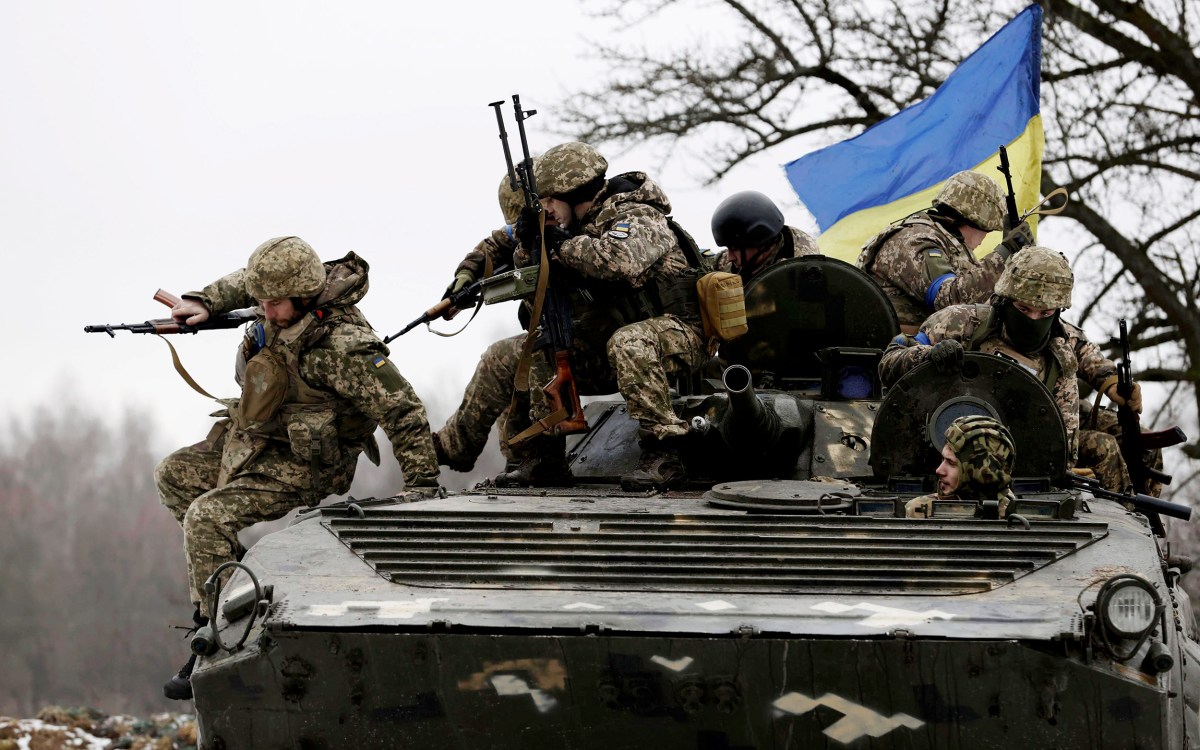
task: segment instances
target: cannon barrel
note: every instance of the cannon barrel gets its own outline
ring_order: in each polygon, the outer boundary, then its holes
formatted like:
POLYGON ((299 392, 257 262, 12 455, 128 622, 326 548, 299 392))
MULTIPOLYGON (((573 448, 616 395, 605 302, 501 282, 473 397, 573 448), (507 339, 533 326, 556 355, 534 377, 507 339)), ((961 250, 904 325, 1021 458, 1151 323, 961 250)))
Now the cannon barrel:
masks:
POLYGON ((779 416, 773 408, 768 408, 756 394, 753 387, 751 373, 745 366, 735 364, 726 368, 721 377, 728 397, 729 409, 721 425, 721 434, 727 444, 736 451, 765 450, 777 444, 783 434, 784 426, 779 416))

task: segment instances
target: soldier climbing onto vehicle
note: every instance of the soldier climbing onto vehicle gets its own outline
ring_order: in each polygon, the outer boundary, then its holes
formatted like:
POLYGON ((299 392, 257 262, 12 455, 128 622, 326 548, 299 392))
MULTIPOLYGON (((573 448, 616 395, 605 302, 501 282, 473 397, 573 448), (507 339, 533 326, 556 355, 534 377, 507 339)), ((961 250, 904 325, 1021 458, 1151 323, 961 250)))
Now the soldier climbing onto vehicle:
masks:
POLYGON ((892 302, 904 333, 912 334, 931 313, 951 305, 986 302, 1008 259, 1033 241, 1030 226, 1023 221, 1005 234, 999 246, 980 261, 973 252, 990 232, 1002 230, 1005 211, 1004 196, 999 185, 991 178, 978 172, 964 171, 953 175, 935 197, 930 208, 915 213, 889 226, 866 243, 856 263, 876 280, 892 302))
MULTIPOLYGON (((193 618, 199 627, 211 616, 203 585, 222 563, 235 559, 239 550, 238 532, 254 523, 277 519, 299 506, 314 506, 329 495, 348 492, 361 452, 378 465, 379 454, 373 431, 380 425, 391 442, 409 489, 437 490, 438 470, 424 407, 387 355, 388 351, 356 306, 368 290, 368 264, 352 252, 337 261, 322 263, 311 246, 295 236, 270 239, 252 253, 245 267, 187 295, 171 310, 174 319, 197 325, 211 316, 258 304, 262 316, 247 328, 235 369, 242 397, 223 401, 227 409, 204 441, 171 453, 155 468, 155 480, 162 502, 183 528, 193 618)), ((163 686, 170 699, 189 699, 192 694, 189 679, 196 657, 194 653, 180 672, 163 686)))
MULTIPOLYGON (((955 305, 939 311, 923 323, 915 336, 901 334, 889 345, 880 364, 880 379, 888 387, 905 373, 927 360, 944 369, 958 366, 964 350, 985 352, 1007 358, 1034 374, 1052 393, 1066 428, 1070 465, 1092 469, 1105 489, 1122 492, 1130 487, 1130 477, 1114 436, 1093 430, 1080 430, 1077 376, 1118 404, 1127 403, 1118 393, 1116 367, 1080 329, 1060 319, 1061 311, 1070 307, 1073 277, 1068 261, 1061 254, 1042 246, 1031 246, 1012 259, 999 278, 990 304, 955 305)), ((1135 383, 1127 405, 1141 413, 1140 387, 1135 383)))
POLYGON ((743 191, 729 196, 718 205, 711 218, 711 229, 715 242, 727 250, 716 262, 717 270, 740 274, 745 284, 758 273, 776 263, 789 258, 821 254, 815 240, 802 230, 786 225, 782 212, 770 198, 758 191, 743 191))
POLYGON ((1009 504, 1016 498, 1011 490, 1012 476, 1015 464, 1015 445, 1009 430, 995 419, 980 414, 956 418, 944 432, 945 442, 941 453, 943 459, 935 471, 937 478, 937 492, 910 500, 905 507, 908 518, 929 518, 936 514, 935 500, 954 499, 975 501, 981 505, 996 501, 998 517, 1005 517, 1009 504))
MULTIPOLYGON (((707 355, 696 292, 698 255, 693 244, 688 253, 668 219, 670 204, 664 192, 643 172, 629 172, 607 179, 607 160, 590 145, 576 142, 557 145, 539 158, 534 173, 545 216, 545 245, 555 275, 569 280, 574 338, 569 355, 579 393, 602 394, 618 390, 625 398, 629 415, 639 422, 642 453, 638 468, 622 478, 622 486, 630 490, 679 488, 687 479, 677 442, 688 433, 688 425, 672 410, 669 377, 688 374, 702 364, 707 355)), ((497 484, 534 484, 570 481, 562 437, 538 436, 534 454, 514 470, 498 477, 497 484)), ((531 362, 530 393, 535 423, 551 414, 549 402, 538 386, 549 381, 555 372, 547 358, 535 356, 531 362)), ((529 258, 538 238, 535 214, 526 211, 517 223, 517 264, 529 258)))

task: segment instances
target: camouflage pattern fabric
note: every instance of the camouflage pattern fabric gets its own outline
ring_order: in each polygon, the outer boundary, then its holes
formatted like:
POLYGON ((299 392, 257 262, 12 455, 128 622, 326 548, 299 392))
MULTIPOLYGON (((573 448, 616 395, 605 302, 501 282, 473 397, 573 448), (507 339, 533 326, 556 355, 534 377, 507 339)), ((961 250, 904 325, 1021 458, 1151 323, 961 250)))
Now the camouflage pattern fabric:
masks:
MULTIPOLYGON (((316 300, 323 315, 311 314, 284 330, 260 320, 266 346, 250 356, 242 399, 227 400, 229 419, 220 424, 206 446, 181 449, 164 460, 156 470, 161 498, 185 528, 187 558, 194 582, 205 578, 219 562, 230 559, 237 530, 268 516, 275 517, 300 504, 314 505, 328 495, 347 492, 362 450, 378 459, 373 432, 377 424, 386 432, 409 487, 431 487, 437 485, 438 469, 424 407, 387 356, 388 351, 355 306, 368 290, 368 264, 352 252, 343 259, 324 264, 328 281, 316 300), (268 385, 250 376, 264 356, 288 363, 285 367, 264 370, 287 380, 283 402, 273 413, 248 416, 247 402, 254 402, 258 390, 268 385), (210 510, 188 511, 192 501, 215 493, 210 510)), ((186 297, 203 300, 214 315, 251 305, 241 269, 186 297)))
POLYGON ((509 409, 514 391, 514 382, 525 334, 496 341, 485 350, 465 391, 461 404, 438 432, 438 439, 446 456, 456 464, 471 465, 483 451, 493 424, 500 421, 501 449, 506 459, 519 462, 525 455, 520 449, 511 449, 502 439, 514 435, 529 427, 529 397, 527 392, 519 390, 516 408, 510 414, 509 409))
MULTIPOLYGON (((633 171, 609 180, 574 230, 575 236, 563 242, 557 258, 560 265, 596 288, 597 305, 603 306, 604 290, 621 291, 641 288, 653 279, 671 279, 689 271, 688 259, 665 218, 670 213, 670 203, 663 191, 643 173, 633 171), (621 188, 633 185, 630 191, 621 188)), ((532 257, 528 248, 518 247, 514 257, 519 266, 530 265, 532 257)), ((702 336, 697 315, 697 334, 702 336)))
MULTIPOLYGON (((693 273, 682 247, 665 219, 671 206, 663 191, 643 173, 633 171, 609 180, 580 221, 573 237, 562 243, 550 282, 569 273, 593 293, 593 301, 584 308, 576 296, 571 364, 580 394, 608 394, 619 388, 630 413, 649 432, 659 437, 686 433, 686 425, 674 413, 669 402, 668 376, 698 368, 707 355, 699 314, 686 321, 674 315, 661 315, 620 327, 611 313, 615 298, 636 291, 652 281, 671 280, 693 273)), ((550 408, 539 388, 553 376, 549 362, 539 356, 531 361, 531 404, 535 420, 549 416, 550 408)), ((523 266, 532 257, 527 248, 517 247, 516 262, 523 266)))
POLYGON ((517 244, 511 224, 493 231, 470 251, 456 269, 456 275, 464 270, 470 272, 475 279, 482 278, 486 267, 486 260, 490 258, 493 269, 505 264, 512 266, 513 262, 513 252, 517 244))
MULTIPOLYGON (((1080 417, 1083 433, 1092 431, 1110 435, 1115 439, 1118 453, 1122 432, 1116 411, 1111 408, 1095 408, 1085 399, 1080 400, 1080 417)), ((1162 449, 1149 450, 1146 460, 1150 467, 1163 471, 1162 449)), ((1163 485, 1156 481, 1150 480, 1146 493, 1155 497, 1161 497, 1163 485)), ((1104 450, 1104 456, 1111 455, 1112 447, 1104 450)), ((1084 463, 1081 455, 1081 465, 1096 470, 1093 466, 1084 463)), ((1120 472, 1113 475, 1118 482, 1121 477, 1120 472)), ((1094 454, 1099 452, 1094 448, 1088 448, 1094 454)), ((1121 467, 1127 471, 1127 467, 1122 460, 1121 467)))
POLYGON ((540 196, 547 197, 559 196, 581 187, 592 180, 605 175, 608 165, 607 160, 595 149, 589 145, 581 142, 570 142, 554 146, 535 160, 534 171, 537 190, 540 196))
POLYGON ((958 232, 945 221, 925 211, 915 214, 883 230, 887 237, 874 253, 871 248, 881 239, 878 235, 867 243, 857 262, 858 267, 872 276, 892 302, 902 327, 913 329, 921 324, 930 313, 955 304, 982 303, 988 300, 1005 265, 1003 256, 993 251, 980 261, 967 248, 958 232), (927 297, 932 284, 947 274, 955 274, 943 282, 934 295, 930 306, 927 297))
MULTIPOLYGON (((1077 376, 1096 388, 1116 371, 1115 364, 1103 356, 1096 344, 1088 341, 1082 330, 1062 320, 1052 331, 1048 344, 1035 360, 1036 376, 1044 383, 1054 374, 1051 393, 1061 413, 1066 430, 1070 467, 1075 466, 1079 459, 1079 401, 1077 376)), ((919 330, 928 338, 930 345, 919 344, 913 336, 899 336, 886 350, 880 364, 879 375, 884 386, 891 386, 908 371, 925 361, 933 344, 945 339, 955 339, 961 342, 966 350, 992 353, 1011 350, 1011 343, 1004 337, 999 316, 991 305, 954 305, 939 311, 921 325, 919 330)))
MULTIPOLYGON (((762 264, 756 266, 750 273, 745 269, 740 270, 743 279, 743 283, 747 283, 756 275, 777 262, 793 257, 821 255, 815 239, 800 229, 786 225, 779 238, 767 252, 767 258, 762 264), (792 251, 792 255, 786 255, 785 250, 789 238, 792 251)), ((722 252, 715 261, 713 270, 732 273, 732 264, 726 252, 722 252)))
POLYGON ((269 240, 258 247, 249 258, 245 272, 246 293, 252 298, 265 300, 316 296, 325 286, 325 267, 311 246, 298 237, 288 236, 269 240))
MULTIPOLYGON (((688 426, 673 410, 669 395, 668 377, 687 374, 702 364, 705 351, 703 343, 692 328, 673 316, 667 315, 630 324, 618 329, 608 341, 605 350, 598 349, 586 338, 577 338, 571 353, 571 363, 576 385, 581 395, 604 395, 619 389, 625 400, 628 414, 638 421, 644 433, 659 439, 687 434, 688 426)), ((551 380, 555 372, 546 356, 535 355, 531 365, 531 383, 530 398, 535 418, 539 419, 552 413, 541 387, 551 380)))
POLYGON ((987 231, 1000 231, 1003 227, 1003 221, 1006 210, 1005 195, 998 182, 987 175, 972 171, 963 171, 952 176, 935 197, 932 203, 936 206, 945 206, 951 209, 980 229, 987 231))
POLYGON ((965 499, 999 499, 1011 485, 1013 468, 1015 464, 1015 449, 1011 435, 1005 427, 992 418, 972 415, 955 419, 945 431, 946 442, 954 453, 959 462, 959 486, 955 494, 965 499))
POLYGON ((1076 466, 1092 469, 1103 488, 1118 492, 1124 492, 1133 485, 1126 464, 1121 453, 1117 437, 1102 431, 1081 429, 1079 433, 1079 458, 1076 466))

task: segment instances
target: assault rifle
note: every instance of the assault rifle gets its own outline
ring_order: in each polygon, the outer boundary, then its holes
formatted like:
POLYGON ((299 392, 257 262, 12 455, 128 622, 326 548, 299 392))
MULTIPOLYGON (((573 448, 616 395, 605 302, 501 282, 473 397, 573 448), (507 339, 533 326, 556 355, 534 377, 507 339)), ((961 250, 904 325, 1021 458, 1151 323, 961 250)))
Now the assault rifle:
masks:
MULTIPOLYGON (((117 330, 123 330, 141 334, 194 334, 201 331, 236 328, 256 319, 258 315, 253 309, 241 309, 217 316, 211 316, 200 324, 192 325, 169 318, 147 320, 141 323, 123 324, 102 324, 85 326, 84 331, 88 333, 106 333, 114 338, 117 330)), ((159 288, 152 299, 172 308, 181 301, 178 297, 159 288)))
POLYGON ((1191 507, 1137 492, 1122 493, 1102 488, 1098 480, 1071 473, 1068 480, 1069 486, 1089 492, 1095 497, 1116 501, 1131 506, 1134 510, 1147 516, 1153 529, 1158 536, 1165 536, 1165 531, 1160 518, 1160 514, 1187 521, 1191 519, 1192 511, 1191 507))
POLYGON ((1021 223, 1022 218, 1017 206, 1010 165, 1007 153, 1006 146, 999 146, 1000 164, 998 170, 1004 175, 1007 191, 1005 198, 1006 210, 1008 221, 1006 229, 1011 230, 1021 223))
MULTIPOLYGON (((450 309, 461 309, 476 302, 486 279, 480 279, 465 287, 458 292, 450 293, 437 304, 426 311, 419 317, 411 322, 398 332, 384 339, 382 343, 387 344, 405 334, 417 326, 428 323, 445 315, 450 309)), ((495 269, 495 273, 500 273, 508 270, 508 265, 502 265, 495 269)))
MULTIPOLYGON (((534 301, 534 312, 539 315, 541 338, 550 353, 556 374, 542 389, 550 402, 553 414, 510 442, 517 443, 543 431, 555 436, 586 432, 588 427, 570 365, 570 351, 573 341, 571 312, 567 297, 548 280, 550 261, 544 254, 544 215, 537 190, 532 160, 523 123, 537 110, 523 110, 518 95, 513 95, 512 102, 522 148, 522 161, 514 166, 502 111, 503 100, 489 103, 494 108, 505 159, 510 187, 514 190, 521 189, 524 201, 523 219, 535 222, 538 238, 530 249, 534 263, 540 265, 538 291, 534 301)), ((523 350, 522 363, 518 370, 518 378, 525 369, 534 334, 532 329, 523 350)))
MULTIPOLYGON (((1137 412, 1127 406, 1120 406, 1117 411, 1118 421, 1121 429, 1120 448, 1135 490, 1142 492, 1148 491, 1153 481, 1169 486, 1173 477, 1154 468, 1148 461, 1148 452, 1186 442, 1186 436, 1180 428, 1174 427, 1156 432, 1142 433, 1140 425, 1140 418, 1137 412)), ((1117 365, 1117 394, 1127 401, 1132 394, 1134 385, 1131 368, 1127 321, 1122 318, 1119 322, 1119 331, 1122 359, 1117 365)))

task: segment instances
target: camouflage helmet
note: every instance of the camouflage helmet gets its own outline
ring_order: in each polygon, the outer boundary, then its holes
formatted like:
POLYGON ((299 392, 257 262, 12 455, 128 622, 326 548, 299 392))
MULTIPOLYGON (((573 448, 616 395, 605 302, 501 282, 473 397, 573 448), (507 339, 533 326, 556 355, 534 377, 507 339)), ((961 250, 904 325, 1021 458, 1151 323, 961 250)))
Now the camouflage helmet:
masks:
POLYGON ((932 204, 935 208, 943 206, 951 209, 976 227, 988 231, 1000 231, 1003 227, 1003 218, 1005 211, 1005 198, 998 183, 987 175, 972 171, 962 171, 950 177, 934 199, 932 204))
POLYGON ((1073 282, 1073 274, 1068 262, 1062 254, 1045 247, 1036 245, 1025 248, 1011 258, 997 281, 994 292, 999 297, 1018 301, 1038 309, 1061 309, 1070 307, 1073 282))
POLYGON ((326 272, 323 264, 311 246, 300 238, 292 236, 272 238, 262 244, 251 254, 245 269, 245 285, 247 293, 253 298, 261 300, 317 296, 325 286, 326 272))
POLYGON ((729 196, 720 203, 714 212, 711 221, 711 228, 714 239, 720 246, 733 248, 756 247, 769 243, 777 237, 785 226, 784 216, 778 207, 768 196, 756 191, 742 191, 729 196))
POLYGON ((960 480, 958 493, 960 497, 993 499, 1010 488, 1015 462, 1015 446, 1010 431, 1002 424, 991 417, 980 415, 971 415, 956 418, 945 431, 946 444, 950 447, 959 461, 960 480))
POLYGON ((499 204, 506 223, 510 225, 515 224, 521 210, 524 206, 524 196, 520 188, 514 189, 511 185, 507 172, 500 184, 498 192, 499 204))
POLYGON ((551 148, 535 161, 534 170, 538 194, 543 197, 561 196, 579 188, 594 180, 605 176, 608 165, 607 160, 590 145, 579 142, 568 142, 551 148))

